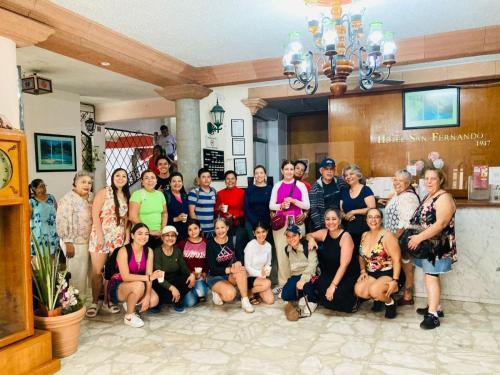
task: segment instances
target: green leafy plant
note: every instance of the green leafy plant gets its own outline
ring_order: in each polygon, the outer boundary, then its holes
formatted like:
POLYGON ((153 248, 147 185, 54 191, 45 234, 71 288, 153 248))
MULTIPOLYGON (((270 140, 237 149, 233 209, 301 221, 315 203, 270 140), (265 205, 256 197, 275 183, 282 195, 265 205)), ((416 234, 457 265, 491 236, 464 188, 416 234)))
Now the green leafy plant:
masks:
POLYGON ((59 262, 60 248, 56 251, 55 256, 51 256, 49 247, 42 243, 39 243, 37 239, 32 236, 35 252, 35 256, 31 258, 34 291, 33 289, 34 298, 38 301, 39 305, 48 311, 54 310, 60 306, 62 310, 62 314, 67 314, 78 310, 82 305, 78 290, 73 287, 69 284, 69 276, 68 271, 59 271, 59 262))

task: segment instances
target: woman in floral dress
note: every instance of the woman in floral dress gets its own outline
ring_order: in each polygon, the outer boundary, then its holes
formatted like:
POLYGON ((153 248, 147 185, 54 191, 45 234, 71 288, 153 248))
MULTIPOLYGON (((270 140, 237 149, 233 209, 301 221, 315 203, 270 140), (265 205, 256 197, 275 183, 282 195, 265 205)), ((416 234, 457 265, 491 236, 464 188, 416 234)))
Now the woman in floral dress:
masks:
MULTIPOLYGON (((29 202, 31 210, 30 221, 30 227, 33 237, 37 240, 39 244, 48 247, 51 255, 54 255, 59 246, 59 238, 56 229, 56 219, 57 203, 55 197, 51 194, 48 195, 45 182, 41 179, 35 179, 29 184, 30 194, 29 202)), ((33 242, 31 244, 31 255, 35 256, 35 250, 33 242)))
MULTIPOLYGON (((99 309, 98 301, 103 282, 102 274, 103 268, 108 256, 117 248, 122 247, 126 241, 126 230, 128 222, 128 202, 130 197, 127 172, 123 168, 118 168, 113 173, 111 177, 111 186, 106 186, 97 193, 94 200, 92 210, 93 222, 89 245, 89 251, 91 256, 92 270, 92 302, 87 311, 87 317, 95 317, 99 309)), ((118 306, 112 305, 104 301, 102 308, 108 312, 112 313, 116 313, 120 311, 118 306)))

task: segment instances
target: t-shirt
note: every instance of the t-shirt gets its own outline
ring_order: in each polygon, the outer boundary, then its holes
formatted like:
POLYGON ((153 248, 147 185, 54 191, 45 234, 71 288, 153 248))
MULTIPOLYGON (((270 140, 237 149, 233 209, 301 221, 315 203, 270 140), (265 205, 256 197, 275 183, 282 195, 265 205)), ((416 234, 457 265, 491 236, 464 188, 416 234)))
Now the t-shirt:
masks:
POLYGON ((161 178, 158 174, 157 179, 157 183, 155 186, 155 190, 159 190, 158 189, 162 190, 162 191, 167 189, 171 187, 170 186, 171 176, 170 176, 166 178, 161 178))
POLYGON ((216 198, 216 191, 210 186, 208 193, 201 188, 197 187, 190 192, 188 196, 189 206, 195 206, 195 210, 196 218, 200 221, 202 232, 207 233, 214 231, 214 214, 216 198))
POLYGON ((231 245, 229 240, 224 244, 219 244, 213 238, 208 241, 206 249, 206 258, 209 274, 209 275, 214 276, 226 276, 225 268, 230 266, 237 260, 235 252, 231 245))
POLYGON ((244 198, 245 192, 242 188, 234 187, 230 189, 226 188, 219 191, 217 194, 215 207, 219 216, 226 217, 231 214, 235 220, 234 225, 238 225, 239 221, 238 219, 244 217, 244 198), (228 210, 226 214, 218 210, 221 204, 228 205, 228 210))
POLYGON ((340 208, 340 202, 341 196, 340 191, 336 182, 334 178, 328 185, 323 180, 324 200, 324 206, 325 210, 331 208, 340 208))
POLYGON ((190 274, 190 271, 183 258, 182 252, 178 248, 174 246, 172 254, 168 256, 164 253, 161 246, 157 247, 159 248, 154 249, 154 270, 160 270, 165 272, 164 281, 160 285, 168 289, 177 276, 183 276, 187 278, 190 274))
POLYGON ((272 251, 271 246, 267 241, 262 245, 259 244, 256 239, 252 239, 246 246, 244 252, 245 263, 245 268, 247 272, 248 276, 255 277, 262 277, 261 271, 264 266, 271 266, 272 255, 272 251))
POLYGON ((179 242, 179 248, 183 250, 183 255, 184 259, 190 270, 194 271, 195 267, 203 267, 203 272, 207 272, 206 257, 206 240, 202 238, 202 242, 196 243, 187 240, 179 242))
POLYGON ((167 204, 163 193, 159 191, 148 192, 144 189, 141 189, 134 192, 130 198, 130 202, 135 202, 140 204, 139 215, 141 222, 147 225, 150 231, 157 231, 161 230, 163 206, 167 204))
POLYGON ((369 196, 373 196, 374 194, 372 190, 368 186, 364 185, 361 190, 357 197, 351 198, 349 193, 349 189, 345 189, 341 194, 343 203, 342 206, 344 212, 347 213, 353 210, 367 208, 367 206, 364 199, 369 196))
POLYGON ((166 154, 167 155, 171 155, 175 154, 176 150, 176 140, 174 136, 170 134, 167 136, 159 135, 157 139, 157 144, 161 146, 164 150, 166 154))
POLYGON ((269 203, 271 195, 272 187, 268 185, 261 187, 253 185, 249 185, 245 193, 244 202, 245 212, 245 216, 248 221, 252 226, 259 221, 263 223, 264 225, 269 226, 270 222, 270 218, 269 203))

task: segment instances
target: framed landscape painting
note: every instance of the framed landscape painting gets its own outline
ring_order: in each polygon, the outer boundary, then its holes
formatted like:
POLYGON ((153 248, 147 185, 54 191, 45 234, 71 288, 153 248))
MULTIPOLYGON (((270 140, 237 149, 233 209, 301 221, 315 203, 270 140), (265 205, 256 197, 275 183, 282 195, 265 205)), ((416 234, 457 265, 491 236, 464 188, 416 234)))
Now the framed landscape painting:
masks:
POLYGON ((36 168, 37 172, 70 171, 76 171, 76 137, 74 136, 50 134, 39 133, 35 133, 35 142, 36 168))
POLYGON ((415 90, 408 90, 403 92, 403 130, 426 128, 455 127, 459 126, 460 111, 459 88, 437 88, 439 89, 415 90))

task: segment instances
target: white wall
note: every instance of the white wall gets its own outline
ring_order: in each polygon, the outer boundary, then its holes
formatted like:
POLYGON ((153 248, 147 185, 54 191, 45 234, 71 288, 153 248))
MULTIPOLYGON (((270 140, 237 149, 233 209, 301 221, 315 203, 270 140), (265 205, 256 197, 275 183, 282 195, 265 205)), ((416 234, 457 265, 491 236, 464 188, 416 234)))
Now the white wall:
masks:
POLYGON ((37 172, 35 154, 34 133, 44 133, 76 136, 76 154, 77 170, 81 170, 82 161, 81 152, 80 113, 80 95, 61 91, 55 91, 51 94, 39 95, 23 94, 24 108, 24 123, 28 149, 28 175, 29 181, 35 178, 41 178, 48 184, 48 192, 53 194, 57 199, 61 198, 65 193, 71 189, 74 171, 68 172, 37 172))
MULTIPOLYGON (((225 170, 234 170, 234 158, 247 158, 247 172, 250 177, 253 172, 253 120, 250 110, 240 100, 248 98, 248 87, 242 86, 226 86, 224 87, 213 88, 213 92, 207 97, 200 101, 200 118, 201 140, 201 149, 206 148, 207 122, 212 122, 210 111, 216 103, 216 99, 219 98, 219 104, 226 110, 222 132, 214 134, 217 140, 218 149, 224 151, 225 161, 225 170), (231 123, 231 119, 244 119, 245 156, 232 156, 232 149, 231 123)), ((247 186, 247 176, 238 176, 237 186, 247 186)), ((214 187, 218 190, 225 187, 223 180, 212 183, 214 187)))
POLYGON ((18 73, 16 63, 16 44, 11 40, 0 36, 0 114, 4 116, 11 123, 13 127, 19 129, 20 125, 19 120, 18 83, 18 73))

